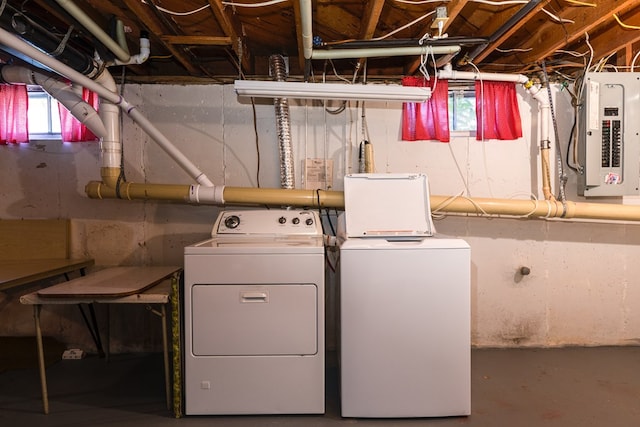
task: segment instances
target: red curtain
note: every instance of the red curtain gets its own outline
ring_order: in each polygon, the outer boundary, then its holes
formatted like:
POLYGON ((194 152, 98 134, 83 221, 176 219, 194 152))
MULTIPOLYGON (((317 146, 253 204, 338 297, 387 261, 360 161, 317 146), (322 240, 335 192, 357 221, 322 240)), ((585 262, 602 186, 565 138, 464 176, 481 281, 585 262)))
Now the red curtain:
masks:
MULTIPOLYGON (((98 139, 92 132, 71 115, 65 107, 59 104, 58 106, 61 125, 61 132, 62 140, 67 142, 94 141, 98 139)), ((85 88, 83 88, 82 96, 83 100, 89 103, 97 112, 99 103, 99 96, 93 92, 85 88)))
POLYGON ((503 140, 513 140, 522 137, 521 119, 517 100, 515 83, 510 82, 488 81, 480 81, 476 80, 475 84, 476 96, 476 112, 477 124, 476 140, 494 139, 503 140))
POLYGON ((448 115, 448 81, 443 79, 437 80, 434 78, 427 80, 423 77, 406 76, 402 80, 403 86, 426 87, 432 88, 432 93, 430 99, 422 103, 403 103, 402 140, 406 141, 425 140, 435 140, 443 142, 449 142, 450 138, 448 115))
POLYGON ((28 133, 28 116, 27 112, 28 106, 28 97, 26 85, 0 85, 0 144, 28 142, 29 138, 28 133))

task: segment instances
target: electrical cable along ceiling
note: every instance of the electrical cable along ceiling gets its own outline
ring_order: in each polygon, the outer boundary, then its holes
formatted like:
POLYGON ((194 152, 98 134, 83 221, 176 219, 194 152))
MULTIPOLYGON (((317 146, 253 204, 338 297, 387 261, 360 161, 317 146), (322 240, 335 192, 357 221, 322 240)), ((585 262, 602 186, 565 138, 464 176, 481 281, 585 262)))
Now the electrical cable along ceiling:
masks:
MULTIPOLYGON (((310 81, 346 79, 353 83, 365 79, 396 79, 400 76, 419 74, 450 62, 455 70, 531 74, 540 73, 543 59, 552 78, 570 79, 581 73, 587 66, 628 71, 640 47, 640 11, 635 0, 450 0, 371 0, 367 1, 313 0, 229 0, 67 0, 3 0, 1 5, 0 25, 9 32, 27 37, 44 29, 37 47, 54 55, 71 49, 82 52, 92 59, 95 50, 103 61, 118 61, 115 53, 69 10, 77 7, 96 26, 133 53, 139 53, 141 36, 148 34, 150 46, 148 59, 127 64, 126 80, 151 83, 208 81, 214 83, 229 83, 239 78, 269 79, 269 56, 278 54, 286 58, 290 78, 310 81), (453 55, 385 54, 402 47, 459 45, 461 50, 453 55), (305 59, 304 3, 310 4, 313 49, 319 59, 305 59), (362 49, 379 49, 375 55, 358 57, 362 49), (337 55, 336 50, 348 51, 337 55)), ((5 62, 14 61, 13 53, 5 49, 2 58, 5 62)))

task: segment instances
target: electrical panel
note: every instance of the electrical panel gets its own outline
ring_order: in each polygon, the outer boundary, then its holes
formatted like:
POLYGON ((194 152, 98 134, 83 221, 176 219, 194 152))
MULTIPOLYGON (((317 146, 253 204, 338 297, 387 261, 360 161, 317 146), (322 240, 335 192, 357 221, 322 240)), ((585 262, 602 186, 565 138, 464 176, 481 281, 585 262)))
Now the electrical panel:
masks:
POLYGON ((586 197, 636 195, 640 193, 640 73, 620 72, 599 72, 585 74, 578 123, 578 160, 582 169, 578 179, 578 194, 586 197))

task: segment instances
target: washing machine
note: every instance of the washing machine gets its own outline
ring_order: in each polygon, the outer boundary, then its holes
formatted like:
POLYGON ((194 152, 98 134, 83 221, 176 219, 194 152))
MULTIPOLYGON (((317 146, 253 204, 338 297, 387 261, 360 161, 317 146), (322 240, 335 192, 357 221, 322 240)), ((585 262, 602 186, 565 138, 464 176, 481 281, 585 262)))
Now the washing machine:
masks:
POLYGON ((322 229, 319 217, 315 211, 297 210, 240 210, 221 212, 213 227, 212 238, 186 247, 184 253, 184 398, 186 415, 285 414, 325 413, 324 282, 324 251, 322 229))
POLYGON ((469 416, 471 409, 470 282, 470 246, 462 239, 437 235, 431 218, 427 175, 410 173, 406 174, 358 174, 345 177, 345 212, 339 217, 340 267, 339 275, 339 348, 341 411, 342 417, 374 417, 379 418, 469 416))
POLYGON ((343 417, 435 417, 469 415, 471 410, 470 357, 470 247, 463 239, 434 237, 394 239, 374 238, 349 238, 340 245, 340 366, 341 412, 343 417))

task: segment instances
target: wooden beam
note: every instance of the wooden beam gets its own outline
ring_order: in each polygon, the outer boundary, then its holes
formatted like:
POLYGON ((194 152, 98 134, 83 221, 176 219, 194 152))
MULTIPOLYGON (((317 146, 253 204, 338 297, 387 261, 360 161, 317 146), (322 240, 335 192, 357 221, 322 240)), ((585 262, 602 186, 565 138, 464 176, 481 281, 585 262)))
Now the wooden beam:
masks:
POLYGON ((224 34, 231 39, 231 46, 233 51, 239 59, 241 68, 246 71, 250 70, 250 52, 247 51, 246 46, 243 42, 241 37, 238 35, 241 31, 241 25, 237 19, 233 19, 225 10, 225 6, 222 4, 222 0, 208 0, 214 15, 224 34))
MULTIPOLYGON (((125 6, 137 16, 147 28, 151 32, 160 37, 165 31, 162 25, 150 10, 148 6, 137 0, 123 0, 125 6)), ((166 43, 160 39, 161 42, 165 47, 182 66, 190 73, 194 75, 202 74, 202 70, 194 66, 192 58, 182 49, 166 43)))
MULTIPOLYGON (((385 4, 385 0, 372 0, 366 3, 366 9, 361 21, 361 30, 359 36, 359 40, 370 40, 373 36, 378 25, 381 13, 385 4)), ((362 67, 366 59, 360 58, 358 61, 356 71, 362 67)))
POLYGON ((219 46, 228 46, 232 44, 231 37, 205 36, 178 36, 164 35, 159 38, 170 45, 196 45, 219 46))
POLYGON ((530 51, 516 55, 510 60, 506 57, 502 58, 505 62, 513 64, 527 64, 539 62, 550 56, 555 52, 580 39, 585 37, 585 33, 591 32, 608 20, 612 19, 612 13, 619 13, 636 5, 637 0, 601 0, 596 7, 568 7, 559 13, 559 17, 573 22, 564 23, 565 30, 562 29, 561 25, 549 19, 546 23, 541 26, 534 36, 518 47, 524 49, 531 49, 530 51))
MULTIPOLYGON (((470 0, 454 0, 448 4, 447 11, 449 19, 445 23, 443 28, 443 32, 446 32, 449 27, 465 6, 470 0)), ((410 75, 414 74, 417 71, 421 64, 421 59, 418 57, 407 66, 407 74, 410 75)), ((431 22, 428 25, 424 27, 422 33, 425 33, 430 30, 431 22)), ((447 55, 447 59, 442 62, 446 62, 445 63, 450 61, 452 55, 447 55)), ((438 61, 438 66, 444 65, 438 61)))
POLYGON ((474 62, 480 62, 492 52, 499 47, 515 33, 525 25, 529 18, 540 12, 551 0, 543 0, 525 16, 518 22, 509 29, 500 37, 493 42, 488 45, 474 60, 474 62))

